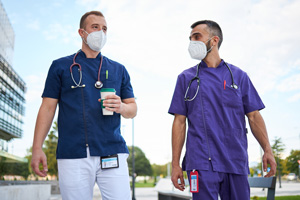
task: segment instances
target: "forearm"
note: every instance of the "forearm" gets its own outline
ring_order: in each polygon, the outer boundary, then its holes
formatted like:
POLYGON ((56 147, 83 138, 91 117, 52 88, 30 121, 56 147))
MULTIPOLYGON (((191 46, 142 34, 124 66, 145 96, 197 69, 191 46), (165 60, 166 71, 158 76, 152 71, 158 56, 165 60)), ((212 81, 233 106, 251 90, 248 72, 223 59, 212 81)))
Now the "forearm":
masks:
POLYGON ((122 110, 120 114, 125 118, 134 118, 136 116, 137 112, 137 106, 135 102, 131 102, 133 103, 121 103, 123 104, 122 106, 122 110))
POLYGON ((43 102, 38 113, 34 134, 33 144, 32 148, 33 150, 37 149, 41 149, 44 141, 50 129, 55 113, 56 107, 56 103, 55 106, 53 104, 49 106, 48 101, 50 100, 47 100, 43 99, 43 102))
POLYGON ((264 151, 265 152, 272 152, 271 146, 270 145, 266 127, 265 123, 262 117, 259 112, 260 111, 254 111, 254 112, 247 114, 249 122, 250 127, 253 134, 256 139, 257 140, 264 151))
POLYGON ((173 167, 180 166, 179 161, 180 163, 180 158, 182 149, 185 141, 185 137, 186 127, 185 116, 175 116, 172 129, 172 165, 173 167))
POLYGON ((277 167, 272 150, 271 146, 270 145, 268 136, 265 124, 263 119, 259 112, 260 111, 254 111, 252 112, 247 114, 247 115, 252 133, 259 143, 264 151, 264 156, 263 154, 262 161, 263 166, 265 173, 267 170, 268 164, 270 164, 270 170, 265 176, 265 177, 269 177, 273 176, 276 172, 276 167, 277 167))

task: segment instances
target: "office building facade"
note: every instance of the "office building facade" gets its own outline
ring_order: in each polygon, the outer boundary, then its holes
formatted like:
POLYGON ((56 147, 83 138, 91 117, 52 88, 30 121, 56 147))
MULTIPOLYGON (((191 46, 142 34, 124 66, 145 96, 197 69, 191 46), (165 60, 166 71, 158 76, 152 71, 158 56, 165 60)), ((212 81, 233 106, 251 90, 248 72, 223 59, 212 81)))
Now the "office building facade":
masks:
POLYGON ((25 114, 25 99, 26 85, 25 83, 12 67, 13 54, 14 50, 14 41, 15 37, 13 29, 3 6, 0 1, 0 156, 8 152, 8 146, 7 142, 14 138, 21 138, 23 133, 22 127, 24 114, 25 114))

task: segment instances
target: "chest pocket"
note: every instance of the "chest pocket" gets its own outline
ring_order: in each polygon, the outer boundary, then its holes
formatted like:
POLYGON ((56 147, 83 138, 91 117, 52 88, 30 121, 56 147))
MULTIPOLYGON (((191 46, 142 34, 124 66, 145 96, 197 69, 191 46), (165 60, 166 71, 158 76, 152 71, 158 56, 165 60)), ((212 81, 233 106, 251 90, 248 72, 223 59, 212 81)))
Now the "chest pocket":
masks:
POLYGON ((117 94, 119 94, 121 87, 122 80, 118 73, 112 73, 112 72, 107 70, 103 70, 102 72, 101 70, 100 78, 103 84, 103 88, 114 88, 117 92, 117 94))
POLYGON ((225 88, 222 93, 222 100, 223 106, 228 107, 234 109, 241 109, 243 107, 242 96, 240 89, 235 89, 228 85, 226 85, 225 88))

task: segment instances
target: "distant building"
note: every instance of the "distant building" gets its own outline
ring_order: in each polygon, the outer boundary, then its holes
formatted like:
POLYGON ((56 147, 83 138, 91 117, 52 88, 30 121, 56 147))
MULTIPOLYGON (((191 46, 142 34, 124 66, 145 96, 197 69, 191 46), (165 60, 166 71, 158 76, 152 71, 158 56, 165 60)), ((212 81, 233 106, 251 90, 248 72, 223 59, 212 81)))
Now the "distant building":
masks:
POLYGON ((24 96, 26 91, 26 84, 21 78, 14 70, 12 67, 12 63, 14 48, 14 41, 15 37, 13 29, 8 18, 1 1, 0 2, 0 161, 5 159, 5 162, 26 162, 26 159, 20 158, 8 153, 8 141, 14 138, 21 138, 23 133, 22 127, 24 114, 25 114, 25 100, 24 96))

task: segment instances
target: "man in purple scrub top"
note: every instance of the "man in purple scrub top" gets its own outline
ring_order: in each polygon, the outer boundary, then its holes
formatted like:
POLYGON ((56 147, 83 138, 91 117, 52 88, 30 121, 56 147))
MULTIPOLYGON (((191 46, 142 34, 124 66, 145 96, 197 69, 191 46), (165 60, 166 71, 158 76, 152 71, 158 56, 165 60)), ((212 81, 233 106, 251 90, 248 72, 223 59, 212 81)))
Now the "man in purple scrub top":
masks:
POLYGON ((190 36, 189 52, 192 58, 202 61, 199 64, 183 71, 178 77, 175 89, 169 111, 170 114, 174 115, 174 120, 172 130, 172 181, 175 187, 180 190, 185 189, 182 171, 187 171, 189 179, 191 174, 198 177, 198 182, 193 182, 194 191, 193 194, 193 199, 202 200, 217 200, 219 195, 222 200, 245 200, 250 199, 250 190, 248 182, 249 166, 248 168, 247 137, 247 133, 245 115, 247 116, 251 131, 261 146, 264 152, 263 159, 263 166, 265 173, 269 164, 271 169, 265 177, 269 177, 274 175, 276 171, 276 164, 269 141, 265 123, 259 111, 265 107, 250 79, 244 71, 220 58, 219 51, 223 38, 220 26, 215 22, 209 20, 197 21, 191 26, 192 30, 190 36), (183 145, 185 141, 186 127, 187 120, 188 126, 186 145, 186 151, 181 168, 179 163, 183 145))

